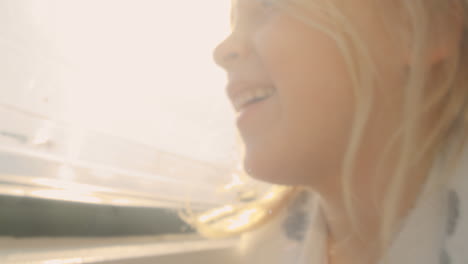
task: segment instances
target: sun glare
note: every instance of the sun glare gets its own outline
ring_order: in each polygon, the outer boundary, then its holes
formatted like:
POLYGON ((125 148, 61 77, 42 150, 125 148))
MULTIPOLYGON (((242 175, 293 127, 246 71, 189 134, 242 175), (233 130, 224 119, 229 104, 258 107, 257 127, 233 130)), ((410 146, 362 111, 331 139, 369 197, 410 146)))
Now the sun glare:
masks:
POLYGON ((60 56, 70 67, 62 73, 62 86, 67 88, 62 95, 65 99, 63 106, 64 118, 80 125, 138 141, 165 150, 200 160, 226 165, 232 162, 232 149, 234 144, 233 113, 224 92, 225 76, 212 60, 212 51, 220 41, 229 34, 229 1, 191 1, 109 0, 88 1, 70 0, 50 1, 55 7, 55 18, 44 18, 43 23, 53 23, 54 41, 60 56))

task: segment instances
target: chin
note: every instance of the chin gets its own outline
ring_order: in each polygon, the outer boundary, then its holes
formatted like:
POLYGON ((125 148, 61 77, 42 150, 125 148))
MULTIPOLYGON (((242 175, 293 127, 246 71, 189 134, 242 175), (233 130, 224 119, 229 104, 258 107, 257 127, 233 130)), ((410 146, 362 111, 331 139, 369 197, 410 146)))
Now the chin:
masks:
POLYGON ((290 170, 288 170, 288 166, 279 162, 273 158, 265 155, 252 155, 246 154, 244 161, 244 168, 247 174, 251 177, 257 180, 273 184, 284 185, 295 185, 295 178, 290 170))
POLYGON ((251 149, 246 151, 243 162, 246 173, 251 177, 257 180, 273 184, 289 186, 309 186, 315 188, 327 183, 330 179, 325 175, 338 175, 339 171, 335 168, 330 170, 331 165, 325 162, 321 157, 312 155, 272 155, 272 152, 256 152, 251 149))

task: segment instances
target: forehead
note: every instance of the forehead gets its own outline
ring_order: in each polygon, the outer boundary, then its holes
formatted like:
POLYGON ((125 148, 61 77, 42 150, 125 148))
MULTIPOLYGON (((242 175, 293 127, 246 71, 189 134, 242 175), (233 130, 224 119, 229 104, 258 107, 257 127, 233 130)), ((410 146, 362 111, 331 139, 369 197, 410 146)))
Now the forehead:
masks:
POLYGON ((230 18, 231 26, 233 26, 238 18, 239 18, 239 15, 243 15, 244 13, 248 13, 251 9, 255 7, 255 4, 258 4, 258 0, 231 0, 231 5, 230 18))

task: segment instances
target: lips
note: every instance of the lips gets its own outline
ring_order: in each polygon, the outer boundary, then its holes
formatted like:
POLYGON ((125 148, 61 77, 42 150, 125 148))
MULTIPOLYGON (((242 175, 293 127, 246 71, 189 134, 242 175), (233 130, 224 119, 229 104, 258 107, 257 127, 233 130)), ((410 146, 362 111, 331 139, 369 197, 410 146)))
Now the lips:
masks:
POLYGON ((251 104, 269 97, 274 93, 274 89, 272 85, 266 83, 249 81, 251 82, 243 81, 231 81, 227 86, 226 90, 229 98, 236 111, 239 112, 245 107, 251 104))
POLYGON ((274 94, 264 99, 254 101, 245 105, 238 113, 236 120, 237 127, 240 129, 241 133, 249 133, 260 128, 261 129, 265 125, 264 121, 268 120, 269 112, 271 115, 271 100, 273 100, 274 94))

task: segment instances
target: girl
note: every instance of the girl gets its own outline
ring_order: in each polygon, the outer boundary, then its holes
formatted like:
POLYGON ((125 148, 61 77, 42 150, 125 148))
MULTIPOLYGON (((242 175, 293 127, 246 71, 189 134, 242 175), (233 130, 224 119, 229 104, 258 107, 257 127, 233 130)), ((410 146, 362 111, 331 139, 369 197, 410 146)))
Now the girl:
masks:
POLYGON ((279 185, 261 199, 245 205, 229 206, 200 216, 194 222, 201 232, 210 236, 244 233, 240 253, 240 263, 376 264, 381 263, 468 263, 468 255, 463 251, 468 234, 463 212, 468 189, 467 176, 462 167, 468 117, 466 105, 468 98, 468 14, 465 0, 232 0, 232 34, 215 49, 214 59, 228 74, 227 94, 238 114, 237 124, 244 148, 243 164, 246 173, 253 178, 279 185))

